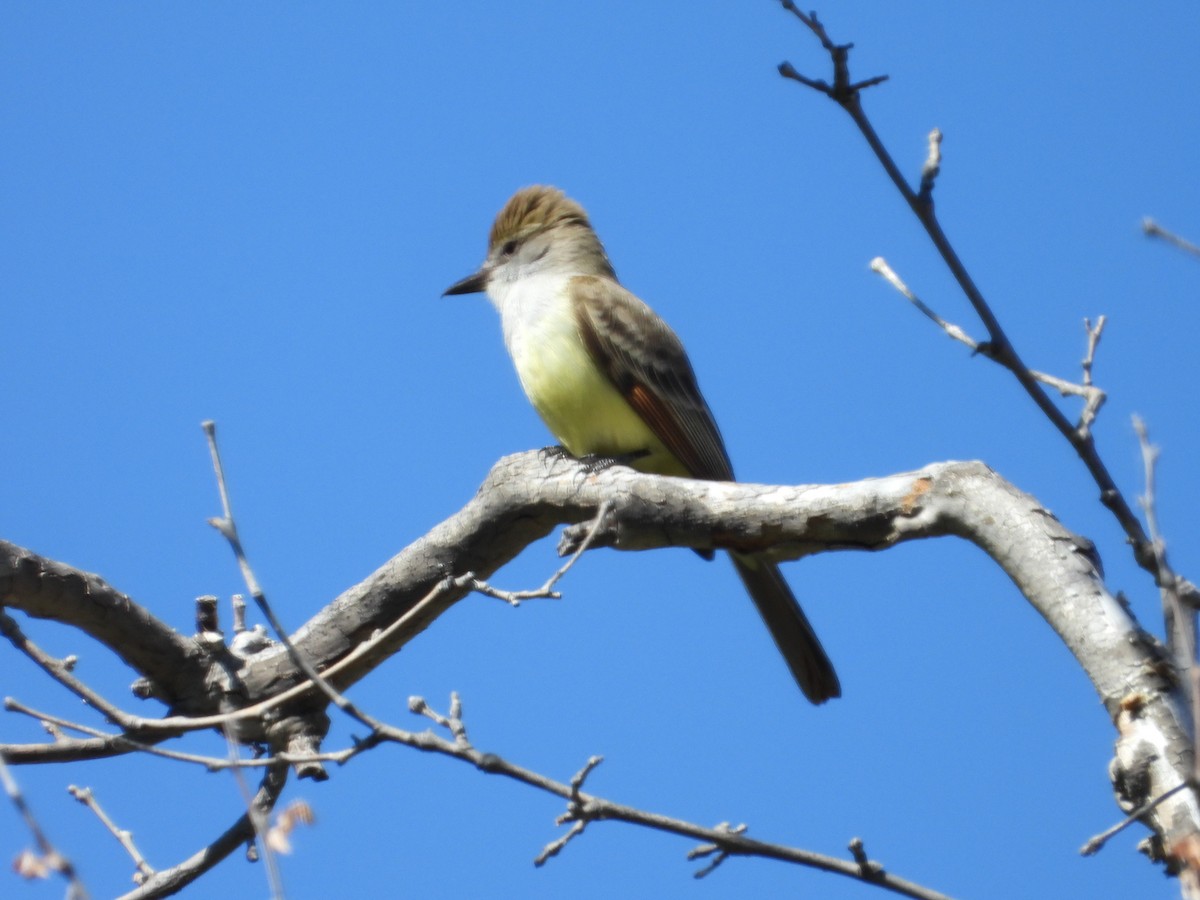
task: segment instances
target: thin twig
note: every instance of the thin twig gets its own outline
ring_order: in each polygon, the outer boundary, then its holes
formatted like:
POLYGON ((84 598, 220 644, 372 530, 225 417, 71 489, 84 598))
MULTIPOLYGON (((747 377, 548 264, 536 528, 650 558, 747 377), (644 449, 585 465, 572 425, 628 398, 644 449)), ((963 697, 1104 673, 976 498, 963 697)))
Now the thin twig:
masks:
POLYGON ((548 843, 534 860, 534 865, 540 867, 563 850, 571 840, 582 834, 589 823, 597 818, 596 812, 583 798, 582 787, 588 777, 603 760, 602 756, 592 755, 570 780, 571 793, 568 799, 567 810, 556 818, 556 825, 572 824, 567 833, 548 843))
POLYGON ((932 193, 936 179, 940 173, 941 163, 941 144, 943 135, 940 129, 935 127, 930 132, 928 138, 928 151, 926 160, 922 167, 920 186, 918 192, 918 200, 927 206, 932 203, 932 193))
POLYGON ((1081 363, 1083 372, 1082 382, 1085 387, 1094 389, 1094 393, 1088 396, 1077 427, 1077 432, 1086 437, 1106 397, 1104 392, 1093 387, 1092 373, 1096 352, 1107 320, 1105 315, 1101 314, 1093 327, 1090 319, 1084 318, 1084 325, 1088 340, 1086 353, 1081 363))
POLYGON ((1106 322, 1106 316, 1102 314, 1098 318, 1094 326, 1088 318, 1084 318, 1083 322, 1088 338, 1086 354, 1081 364, 1083 372, 1083 384, 1089 386, 1093 384, 1092 373, 1095 357, 1095 353, 1101 338, 1106 322))
MULTIPOLYGON (((971 337, 959 326, 944 319, 917 296, 894 271, 882 257, 877 257, 870 262, 870 268, 882 277, 927 317, 936 324, 950 337, 965 345, 973 352, 997 362, 992 344, 978 342, 971 337)), ((1085 407, 1081 417, 1080 428, 1090 425, 1106 397, 1102 390, 1088 383, 1079 384, 1036 370, 1030 370, 1029 374, 1038 381, 1051 387, 1064 396, 1079 396, 1085 400, 1085 407)), ((1088 358, 1085 373, 1090 379, 1091 356, 1088 358)), ((1094 342, 1089 341, 1090 353, 1094 353, 1094 342)), ((1104 327, 1102 316, 1098 328, 1104 327)))
POLYGON ((246 606, 243 594, 234 594, 232 597, 233 621, 232 627, 234 634, 239 634, 247 630, 245 617, 246 611, 246 606))
POLYGON ((70 665, 51 656, 27 638, 16 621, 6 613, 0 611, 0 632, 14 646, 54 679, 103 715, 111 722, 127 731, 136 731, 146 722, 142 718, 122 711, 72 674, 70 665))
POLYGON ((848 847, 864 879, 873 880, 884 870, 880 864, 870 859, 865 850, 865 844, 861 838, 855 837, 849 843, 848 847))
MULTIPOLYGON (((800 849, 745 838, 739 830, 712 829, 616 803, 581 791, 585 780, 602 759, 593 756, 566 785, 510 762, 496 754, 477 750, 469 740, 459 697, 454 694, 447 715, 436 712, 421 697, 410 698, 409 709, 449 732, 450 740, 429 731, 412 732, 385 724, 372 739, 333 753, 313 754, 311 759, 342 764, 381 742, 395 743, 456 758, 490 774, 498 774, 568 800, 568 810, 559 821, 573 823, 569 832, 547 846, 538 858, 543 862, 563 849, 570 840, 583 832, 587 822, 611 819, 689 837, 715 845, 721 854, 766 857, 862 879, 858 864, 800 849)), ((147 884, 121 900, 141 900, 163 896, 198 877, 255 834, 249 813, 217 841, 178 866, 158 872, 147 884)), ((283 753, 255 760, 224 760, 147 748, 145 750, 216 768, 269 767, 268 777, 309 759, 301 755, 283 753)), ((896 893, 925 900, 944 900, 944 895, 889 874, 881 884, 896 893)), ((65 727, 93 731, 89 727, 48 716, 65 727)), ((22 707, 18 710, 40 717, 46 715, 22 707)))
POLYGON ((40 854, 36 859, 18 857, 18 871, 28 870, 30 864, 35 865, 38 872, 57 871, 68 883, 68 900, 87 900, 89 895, 70 859, 53 844, 41 826, 8 766, 4 754, 0 753, 0 783, 32 836, 40 854))
POLYGON ((1157 237, 1173 245, 1179 249, 1200 259, 1200 246, 1160 226, 1156 221, 1149 217, 1144 217, 1142 224, 1143 232, 1150 237, 1157 237))
MULTIPOLYGON (((211 772, 237 768, 264 768, 278 763, 297 764, 303 762, 330 762, 342 764, 362 750, 362 742, 343 751, 312 754, 301 754, 281 752, 272 756, 232 761, 228 758, 196 754, 167 749, 137 740, 124 734, 111 734, 84 724, 68 720, 27 706, 12 698, 6 698, 4 708, 9 711, 35 718, 48 728, 71 730, 112 744, 113 750, 108 756, 136 752, 190 764, 202 766, 211 772)), ((16 745, 27 749, 32 745, 16 745)), ((49 749, 58 745, 45 745, 49 749)), ((30 758, 27 762, 38 761, 30 758)))
POLYGON ((559 782, 510 762, 495 753, 482 752, 458 736, 466 732, 461 723, 461 704, 452 701, 451 716, 441 717, 431 709, 423 698, 410 698, 409 708, 436 722, 444 718, 453 737, 446 739, 430 731, 414 734, 390 727, 384 729, 382 739, 453 757, 491 774, 500 775, 567 800, 569 810, 558 818, 560 823, 573 822, 570 831, 545 847, 537 859, 544 862, 562 850, 570 840, 582 833, 586 822, 616 820, 690 838, 715 845, 730 856, 754 856, 803 865, 872 883, 898 894, 923 900, 949 900, 945 895, 885 872, 866 880, 858 863, 781 845, 751 839, 743 834, 717 828, 709 828, 613 802, 581 790, 584 781, 600 762, 600 757, 592 757, 568 783, 559 782))
POLYGON ((274 849, 266 838, 267 826, 266 813, 256 807, 254 794, 250 790, 239 762, 238 744, 230 727, 224 729, 230 766, 247 811, 247 815, 262 855, 265 859, 266 873, 272 900, 283 900, 284 894, 282 876, 274 849))
POLYGON ((1099 489, 1101 502, 1111 511, 1128 537, 1137 563, 1153 575, 1160 585, 1165 575, 1156 567, 1156 559, 1140 520, 1116 484, 1096 448, 1090 432, 1071 423, 1041 386, 1033 371, 1026 366, 941 227, 932 203, 928 203, 910 186, 863 110, 859 88, 868 83, 852 84, 848 70, 848 54, 851 44, 839 45, 833 43, 815 17, 802 15, 790 0, 781 0, 783 7, 794 13, 816 36, 830 56, 835 75, 833 88, 819 81, 797 77, 794 67, 787 63, 779 65, 780 74, 821 92, 839 104, 851 118, 891 180, 923 227, 988 332, 989 356, 1009 369, 1036 405, 1070 444, 1085 465, 1099 489))
POLYGON ((279 641, 284 645, 292 662, 327 699, 345 713, 373 731, 382 723, 363 711, 330 684, 296 648, 268 601, 248 561, 238 534, 215 433, 216 425, 211 419, 201 423, 207 437, 223 509, 223 517, 208 519, 209 523, 225 537, 234 553, 250 595, 267 620, 279 641))
MULTIPOLYGON (((376 733, 383 722, 362 710, 329 683, 328 679, 334 668, 327 669, 324 675, 319 674, 295 647, 267 600, 250 566, 239 538, 215 433, 215 423, 209 420, 201 424, 207 437, 223 508, 223 517, 208 520, 230 543, 252 598, 269 623, 276 636, 285 647, 292 661, 332 704, 376 733)), ((595 521, 584 542, 567 562, 537 591, 507 592, 494 588, 471 575, 466 576, 466 584, 478 591, 516 605, 523 599, 535 597, 556 597, 553 587, 573 566, 597 534, 611 507, 606 501, 598 509, 595 521)))
POLYGON ((457 746, 469 749, 471 745, 462 716, 461 699, 457 692, 452 692, 450 698, 450 707, 447 715, 442 715, 428 705, 423 698, 415 696, 409 698, 408 707, 410 712, 428 718, 436 724, 451 733, 457 746))
MULTIPOLYGON (((690 861, 707 857, 713 857, 705 866, 693 873, 694 879, 700 879, 706 877, 718 868, 729 856, 729 852, 716 844, 707 843, 700 845, 688 852, 687 857, 690 861)), ((716 825, 716 830, 729 834, 743 834, 749 829, 745 823, 734 827, 727 822, 723 822, 716 825)))
MULTIPOLYGON (((1196 660, 1196 608, 1183 602, 1179 581, 1167 561, 1166 544, 1159 528, 1156 509, 1156 469, 1159 449, 1150 442, 1147 427, 1142 419, 1135 415, 1132 420, 1142 453, 1145 489, 1139 501, 1145 515, 1157 566, 1162 575, 1160 589, 1168 651, 1187 689, 1191 701, 1193 722, 1200 722, 1200 666, 1196 660)), ((1193 737, 1193 778, 1200 778, 1200 731, 1193 737)))
MULTIPOLYGON (((213 841, 176 866, 158 872, 137 889, 122 896, 119 900, 153 900, 176 893, 212 868, 254 837, 254 829, 249 812, 242 815, 237 821, 213 841)), ((266 816, 274 806, 287 781, 287 766, 277 765, 265 774, 253 801, 253 806, 257 814, 266 816)))
MULTIPOLYGON (((199 717, 174 716, 157 719, 136 719, 138 732, 153 732, 157 738, 214 728, 223 728, 228 723, 258 718, 278 707, 311 693, 318 688, 310 681, 305 681, 255 704, 223 713, 199 717)), ((446 578, 439 582, 404 614, 387 627, 356 646, 354 650, 327 668, 324 673, 326 678, 332 678, 372 651, 375 647, 411 625, 412 621, 421 619, 430 607, 436 605, 445 593, 469 589, 475 578, 472 574, 446 578)), ((5 701, 6 708, 18 710, 19 704, 10 698, 5 701)), ((46 714, 31 712, 26 713, 44 718, 46 714)), ((118 736, 105 735, 106 739, 118 736)))
POLYGON ((612 501, 606 498, 599 506, 586 535, 565 563, 557 571, 553 573, 541 587, 530 590, 509 591, 496 588, 485 581, 478 579, 471 575, 469 585, 472 590, 503 601, 515 607, 519 605, 521 601, 529 599, 561 599, 561 594, 553 589, 592 544, 602 528, 607 524, 607 519, 613 507, 612 501))
POLYGON ((105 827, 129 854, 135 865, 136 869, 133 879, 136 884, 142 885, 155 874, 155 869, 149 864, 135 844, 131 832, 118 827, 102 808, 90 788, 81 788, 75 785, 69 785, 67 789, 73 798, 90 809, 105 827))
POLYGON ((1139 807, 1122 820, 1104 831, 1090 838, 1080 849, 1080 855, 1089 856, 1099 852, 1111 838, 1153 811, 1160 804, 1185 788, 1189 787, 1188 783, 1184 781, 1167 790, 1158 796, 1139 807))
POLYGON ((1134 415, 1132 419, 1133 428, 1138 438, 1143 462, 1144 492, 1138 501, 1145 515, 1152 546, 1158 567, 1165 575, 1161 588, 1166 632, 1172 655, 1180 666, 1182 671, 1191 666, 1195 658, 1196 637, 1194 616, 1184 610, 1175 583, 1176 579, 1166 559, 1166 544, 1159 527, 1156 508, 1156 470, 1160 449, 1150 442, 1147 428, 1140 416, 1134 415))
POLYGON ((595 755, 588 759, 570 780, 570 792, 567 810, 556 819, 557 826, 572 823, 570 829, 558 838, 546 844, 534 860, 534 865, 540 867, 564 850, 568 843, 576 837, 582 835, 587 825, 596 818, 582 797, 581 790, 588 776, 603 760, 603 756, 595 755))
POLYGON ((779 71, 785 77, 796 80, 825 94, 840 103, 855 101, 859 92, 868 88, 882 83, 888 79, 886 75, 872 77, 856 83, 851 83, 848 68, 848 55, 854 44, 837 45, 831 40, 814 11, 806 14, 799 9, 792 0, 780 0, 784 9, 791 12, 814 33, 831 56, 834 63, 834 81, 831 86, 823 81, 809 79, 799 73, 787 62, 780 64, 779 71))
POLYGON ((883 257, 875 257, 868 266, 883 278, 896 290, 912 303, 919 311, 936 324, 951 338, 964 344, 974 353, 980 352, 980 344, 972 338, 959 326, 944 319, 920 299, 895 272, 883 257))

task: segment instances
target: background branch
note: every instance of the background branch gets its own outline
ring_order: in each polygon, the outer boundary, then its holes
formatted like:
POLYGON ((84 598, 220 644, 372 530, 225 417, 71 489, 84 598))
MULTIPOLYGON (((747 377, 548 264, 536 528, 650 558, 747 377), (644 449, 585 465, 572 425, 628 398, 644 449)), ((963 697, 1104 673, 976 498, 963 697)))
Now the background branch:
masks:
MULTIPOLYGON (((1042 412, 1073 448, 1099 488, 1101 501, 1114 515, 1129 539, 1137 562, 1161 584, 1163 574, 1158 570, 1153 549, 1140 521, 1116 484, 1099 454, 1089 431, 1073 425, 1041 387, 1032 369, 1025 364, 941 227, 928 191, 913 191, 862 108, 860 87, 852 85, 844 90, 827 90, 809 80, 795 78, 795 68, 786 63, 780 66, 780 74, 816 89, 838 103, 852 119, 885 171, 924 229, 947 267, 979 317, 989 335, 988 356, 1009 370, 1042 412)), ((834 45, 814 18, 800 17, 830 54, 836 80, 849 84, 848 51, 854 45, 834 45)), ((784 7, 795 12, 793 3, 783 0, 784 7)), ((939 167, 941 161, 939 132, 939 167)))
POLYGON ((123 895, 119 900, 155 900, 178 892, 222 861, 239 847, 253 841, 255 834, 254 817, 266 818, 273 808, 287 781, 287 767, 282 765, 267 771, 252 801, 252 809, 241 816, 231 826, 208 845, 177 865, 158 871, 136 889, 123 895))
MULTIPOLYGON (((510 762, 498 754, 480 751, 467 738, 458 697, 453 695, 449 715, 444 716, 432 710, 423 698, 410 698, 410 711, 428 718, 453 736, 448 740, 428 731, 417 734, 387 726, 382 733, 384 739, 464 761, 490 774, 503 776, 568 801, 567 811, 557 819, 559 825, 572 825, 567 833, 547 845, 534 861, 539 867, 557 855, 592 822, 612 820, 704 841, 725 855, 750 856, 788 862, 861 880, 897 894, 922 900, 950 900, 945 895, 884 871, 879 864, 865 868, 858 859, 843 860, 806 850, 746 837, 744 827, 733 829, 720 825, 710 828, 612 801, 583 791, 584 782, 602 760, 593 756, 567 784, 510 762)), ((711 851, 689 852, 689 858, 696 858, 711 851)))
POLYGON ((58 849, 45 832, 24 795, 18 783, 9 768, 4 754, 0 752, 0 784, 33 838, 38 849, 37 857, 27 854, 19 855, 14 864, 14 870, 26 877, 35 877, 49 871, 58 872, 68 883, 68 900, 87 900, 89 895, 69 857, 58 849))
POLYGON ((1145 217, 1142 224, 1143 232, 1149 237, 1161 239, 1190 255, 1200 258, 1200 246, 1197 245, 1173 232, 1162 227, 1153 218, 1145 217))

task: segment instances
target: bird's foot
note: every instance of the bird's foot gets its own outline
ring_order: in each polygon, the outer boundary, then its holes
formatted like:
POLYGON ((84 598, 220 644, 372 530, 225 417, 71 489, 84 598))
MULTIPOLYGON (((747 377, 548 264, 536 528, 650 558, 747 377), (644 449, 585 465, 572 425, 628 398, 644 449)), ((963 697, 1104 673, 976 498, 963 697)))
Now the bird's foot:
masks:
POLYGON ((582 466, 586 474, 595 474, 617 465, 632 467, 635 462, 649 455, 649 450, 643 449, 627 453, 615 454, 588 454, 576 457, 560 444, 543 448, 540 452, 543 458, 550 460, 565 459, 577 460, 582 466))
POLYGON ((596 474, 614 466, 625 466, 634 468, 634 463, 650 454, 650 450, 643 449, 632 452, 619 454, 588 454, 578 458, 588 474, 596 474))

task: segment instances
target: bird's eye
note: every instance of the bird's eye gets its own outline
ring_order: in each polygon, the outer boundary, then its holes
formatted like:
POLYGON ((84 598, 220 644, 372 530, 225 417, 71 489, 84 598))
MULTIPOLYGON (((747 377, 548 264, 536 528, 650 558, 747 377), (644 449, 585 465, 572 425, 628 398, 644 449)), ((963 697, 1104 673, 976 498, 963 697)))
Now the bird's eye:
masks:
POLYGON ((517 248, 517 241, 514 239, 510 239, 503 244, 501 250, 501 255, 505 257, 509 257, 513 255, 517 248))

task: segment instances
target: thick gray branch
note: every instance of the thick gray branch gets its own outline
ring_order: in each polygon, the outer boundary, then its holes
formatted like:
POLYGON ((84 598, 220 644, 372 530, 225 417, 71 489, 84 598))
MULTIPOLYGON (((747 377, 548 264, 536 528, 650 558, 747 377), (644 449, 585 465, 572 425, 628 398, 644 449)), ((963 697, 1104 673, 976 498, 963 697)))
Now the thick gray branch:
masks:
MULTIPOLYGON (((774 486, 705 482, 647 476, 619 466, 591 475, 575 461, 532 452, 504 458, 495 466, 475 497, 463 508, 324 608, 293 636, 298 649, 322 671, 355 651, 353 659, 328 677, 340 688, 356 681, 422 631, 469 590, 464 579, 452 583, 451 577, 470 572, 484 579, 558 524, 588 521, 607 499, 612 511, 594 543, 632 551, 667 546, 715 547, 766 553, 782 561, 834 549, 881 550, 907 540, 951 535, 964 538, 987 552, 1066 643, 1094 685, 1119 732, 1115 779, 1123 804, 1136 806, 1186 779, 1192 765, 1188 721, 1158 643, 1138 627, 1122 604, 1106 590, 1090 542, 1068 531, 1033 498, 1016 489, 981 463, 938 463, 914 472, 840 485, 774 486), (411 612, 411 620, 378 639, 379 633, 411 612)), ((250 658, 240 673, 240 687, 249 703, 267 698, 303 680, 283 650, 273 647, 250 658)), ((1155 809, 1153 828, 1167 839, 1198 828, 1200 817, 1190 792, 1183 791, 1155 809)), ((80 598, 60 607, 42 604, 35 613, 75 624, 80 598)), ((289 708, 294 721, 304 722, 324 702, 309 691, 307 700, 289 708)), ((185 639, 161 635, 161 626, 151 619, 150 632, 170 648, 185 639)), ((121 648, 122 656, 152 663, 159 657, 121 648)))
MULTIPOLYGON (((1072 649, 1113 715, 1126 693, 1160 685, 1148 679, 1159 659, 1157 648, 1106 590, 1094 565, 1090 543, 1068 531, 1034 499, 1020 492, 981 463, 941 463, 915 472, 841 485, 781 486, 703 482, 643 475, 620 467, 589 476, 575 462, 527 452, 499 461, 476 496, 462 509, 335 600, 295 634, 297 646, 323 668, 407 612, 446 577, 470 571, 484 579, 558 524, 582 522, 592 516, 606 497, 613 502, 612 523, 595 543, 633 551, 668 546, 713 547, 765 552, 782 561, 833 549, 879 550, 910 539, 955 535, 976 543, 1000 565, 1072 649)), ((334 680, 343 686, 356 680, 413 637, 468 590, 450 590, 408 629, 357 665, 341 671, 334 680)), ((256 656, 248 685, 269 677, 295 678, 284 652, 277 650, 256 656)))
POLYGON ((0 539, 0 606, 21 610, 33 617, 53 620, 76 627, 108 647, 130 666, 153 683, 156 694, 186 710, 194 707, 188 701, 204 683, 206 664, 194 641, 181 635, 98 576, 43 557, 0 539))
MULTIPOLYGON (((330 662, 402 615, 449 575, 472 571, 484 578, 557 525, 588 520, 606 498, 613 502, 612 522, 596 543, 631 550, 678 545, 766 551, 782 561, 832 549, 881 550, 906 540, 951 535, 972 541, 994 560, 1062 638, 1090 678, 1120 732, 1118 758, 1125 759, 1119 779, 1131 804, 1147 799, 1188 777, 1191 751, 1186 718, 1157 643, 1141 629, 1105 587, 1090 542, 1068 531, 1036 500, 1013 487, 981 463, 940 463, 915 472, 847 484, 788 487, 700 482, 643 475, 620 467, 589 476, 574 462, 527 452, 499 461, 472 502, 316 615, 296 636, 300 649, 318 661, 330 662)), ((450 589, 411 627, 334 678, 341 685, 351 683, 422 630, 466 591, 450 589)), ((1197 826, 1200 816, 1188 791, 1156 810, 1156 831, 1167 836, 1197 826)), ((247 682, 265 689, 272 679, 294 680, 285 655, 275 651, 257 662, 247 682)))

